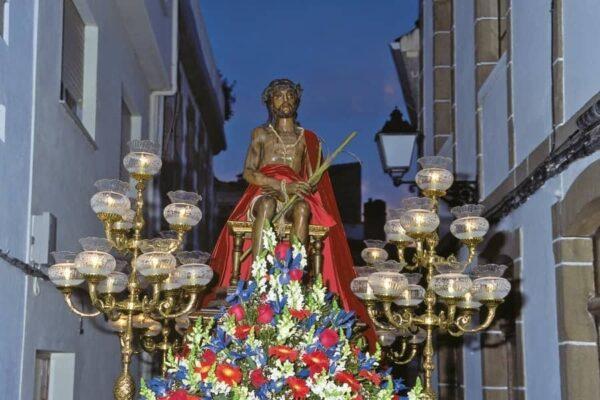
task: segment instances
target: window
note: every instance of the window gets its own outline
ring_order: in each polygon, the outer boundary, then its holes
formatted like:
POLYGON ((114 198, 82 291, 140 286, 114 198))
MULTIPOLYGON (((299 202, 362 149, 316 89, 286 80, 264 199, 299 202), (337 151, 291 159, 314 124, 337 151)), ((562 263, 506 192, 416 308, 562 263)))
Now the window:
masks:
POLYGON ((83 97, 84 75, 85 27, 83 19, 72 0, 64 0, 63 21, 62 56, 61 87, 61 99, 74 114, 82 121, 83 116, 83 97))
POLYGON ((132 116, 130 111, 127 105, 123 99, 121 105, 121 143, 120 166, 120 180, 127 181, 129 175, 123 164, 122 160, 126 156, 129 151, 129 147, 128 144, 131 139, 132 125, 132 116))
POLYGON ((68 400, 73 400, 74 396, 75 358, 75 353, 66 353, 42 351, 37 351, 35 363, 34 400, 49 400, 53 399, 68 400))

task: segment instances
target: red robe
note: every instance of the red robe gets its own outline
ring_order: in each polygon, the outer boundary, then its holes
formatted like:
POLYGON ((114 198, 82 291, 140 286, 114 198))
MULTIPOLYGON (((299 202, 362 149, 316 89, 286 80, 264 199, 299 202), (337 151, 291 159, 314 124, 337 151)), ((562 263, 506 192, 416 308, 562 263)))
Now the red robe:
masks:
MULTIPOLYGON (((325 240, 322 252, 323 256, 323 265, 322 270, 323 280, 329 290, 338 295, 345 309, 354 310, 362 321, 370 321, 362 302, 350 291, 350 283, 356 277, 352 258, 328 173, 325 172, 317 186, 315 193, 305 198, 311 208, 311 224, 329 227, 329 234, 325 240)), ((226 225, 221 232, 211 257, 211 265, 219 279, 217 287, 223 287, 229 285, 233 266, 233 238, 226 225)), ((250 185, 247 189, 228 219, 234 221, 246 221, 248 208, 255 197, 261 194, 261 187, 250 185)), ((299 175, 286 165, 268 165, 261 168, 261 173, 279 179, 284 179, 288 182, 307 179, 308 174, 306 170, 299 175)), ((317 136, 312 132, 305 129, 304 133, 308 157, 313 170, 315 170, 319 149, 319 142, 317 136)), ((240 278, 245 280, 249 276, 252 256, 247 256, 240 268, 240 278)), ((244 250, 252 246, 250 240, 246 240, 244 244, 244 250)))

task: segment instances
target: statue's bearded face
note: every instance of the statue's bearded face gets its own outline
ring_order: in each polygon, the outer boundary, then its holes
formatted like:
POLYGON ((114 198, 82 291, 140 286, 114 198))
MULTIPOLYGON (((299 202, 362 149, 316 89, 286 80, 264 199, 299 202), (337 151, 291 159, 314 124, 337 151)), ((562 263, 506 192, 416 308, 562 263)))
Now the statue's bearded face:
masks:
POLYGON ((298 98, 296 92, 293 88, 287 87, 279 87, 281 88, 276 88, 273 92, 270 103, 270 107, 273 115, 279 118, 286 118, 295 117, 298 106, 298 98))

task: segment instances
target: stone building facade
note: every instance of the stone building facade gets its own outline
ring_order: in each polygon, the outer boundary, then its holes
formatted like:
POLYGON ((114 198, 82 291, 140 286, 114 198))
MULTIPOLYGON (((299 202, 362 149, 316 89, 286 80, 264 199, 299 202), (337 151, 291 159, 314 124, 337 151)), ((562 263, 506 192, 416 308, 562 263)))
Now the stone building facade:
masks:
MULTIPOLYGON (((56 249, 79 251, 79 237, 103 235, 103 229, 89 206, 96 179, 122 177, 121 158, 128 150, 126 144, 130 139, 147 138, 160 141, 165 123, 164 103, 179 90, 185 119, 182 140, 191 144, 178 152, 187 158, 179 162, 187 168, 186 176, 172 185, 190 190, 207 190, 206 198, 213 199, 211 183, 203 187, 206 175, 212 177, 210 160, 194 166, 199 156, 188 149, 212 155, 223 147, 223 105, 220 80, 210 50, 198 2, 190 0, 137 0, 115 1, 71 0, 0 0, 0 306, 3 324, 0 336, 0 399, 112 399, 112 387, 119 370, 119 346, 117 336, 109 333, 102 318, 82 321, 68 310, 61 295, 48 281, 33 278, 22 271, 32 266, 43 272, 50 261, 48 252, 56 249), (47 213, 55 216, 55 224, 37 224, 37 216, 47 213), (40 234, 45 232, 53 238, 45 249, 40 234), (193 54, 185 47, 193 44, 198 51, 193 54), (49 389, 48 378, 54 382, 49 389), (43 393, 44 387, 53 393, 43 393)), ((158 196, 151 194, 147 200, 152 204, 160 204, 158 196)), ((139 378, 140 363, 136 361, 132 367, 139 378)), ((151 218, 163 218, 155 211, 151 218)))
POLYGON ((421 18, 414 31, 391 44, 395 59, 408 53, 418 33, 419 63, 417 72, 406 77, 399 67, 403 89, 412 88, 406 97, 409 109, 416 109, 416 122, 424 137, 424 152, 428 155, 443 155, 453 158, 455 174, 460 181, 476 181, 479 200, 485 205, 491 228, 486 240, 480 247, 479 263, 494 262, 507 264, 514 289, 493 327, 478 336, 456 341, 439 338, 438 389, 442 399, 597 399, 600 392, 600 364, 598 354, 598 320, 600 284, 600 265, 597 230, 600 225, 600 185, 597 178, 600 171, 600 80, 596 79, 600 55, 593 50, 600 27, 595 20, 600 13, 600 3, 589 0, 421 0, 421 18))

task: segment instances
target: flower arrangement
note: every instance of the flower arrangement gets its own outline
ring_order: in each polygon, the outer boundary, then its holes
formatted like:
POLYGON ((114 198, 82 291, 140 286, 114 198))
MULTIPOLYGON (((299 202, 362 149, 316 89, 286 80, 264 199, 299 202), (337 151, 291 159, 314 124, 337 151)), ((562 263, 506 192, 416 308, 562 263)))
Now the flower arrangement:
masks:
POLYGON ((251 279, 247 282, 240 281, 235 292, 228 297, 229 309, 224 309, 210 323, 199 319, 186 338, 187 344, 183 354, 168 356, 166 376, 142 382, 141 398, 145 400, 254 399, 345 399, 352 400, 371 399, 386 400, 398 398, 399 391, 405 389, 400 379, 393 379, 389 371, 379 371, 380 347, 372 355, 364 351, 364 341, 353 334, 354 314, 341 308, 319 279, 310 286, 302 283, 307 261, 305 249, 298 243, 277 243, 274 231, 268 227, 264 233, 264 248, 252 266, 251 279))

